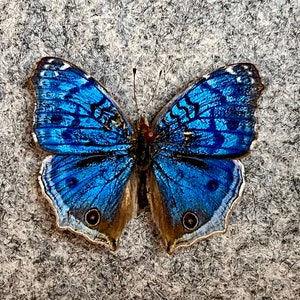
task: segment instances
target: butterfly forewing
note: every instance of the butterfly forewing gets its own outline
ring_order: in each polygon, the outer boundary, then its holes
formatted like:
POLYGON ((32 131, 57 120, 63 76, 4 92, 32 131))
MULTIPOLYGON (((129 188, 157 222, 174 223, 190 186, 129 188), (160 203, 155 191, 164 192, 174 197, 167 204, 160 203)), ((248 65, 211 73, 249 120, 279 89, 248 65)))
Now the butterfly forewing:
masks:
POLYGON ((37 140, 42 148, 55 153, 66 154, 80 154, 95 153, 111 151, 123 151, 125 154, 131 145, 128 139, 133 133, 131 125, 118 106, 111 98, 103 87, 91 77, 75 66, 63 60, 56 58, 46 57, 39 62, 36 69, 32 80, 36 95, 36 104, 34 130, 37 140))
POLYGON ((190 86, 182 93, 176 97, 158 114, 153 123, 154 130, 158 136, 157 142, 159 147, 163 147, 173 151, 194 155, 204 155, 237 157, 246 154, 255 136, 255 119, 254 112, 257 105, 257 100, 260 95, 263 88, 258 72, 254 65, 250 64, 237 64, 217 70, 197 81, 190 86))

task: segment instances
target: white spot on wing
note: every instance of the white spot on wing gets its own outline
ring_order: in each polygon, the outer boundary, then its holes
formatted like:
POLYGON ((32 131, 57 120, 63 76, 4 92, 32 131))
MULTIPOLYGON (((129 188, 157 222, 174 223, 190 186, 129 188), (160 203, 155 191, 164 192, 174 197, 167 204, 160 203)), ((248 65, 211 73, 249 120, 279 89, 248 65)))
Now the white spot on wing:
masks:
POLYGON ((194 132, 190 131, 185 131, 187 132, 183 132, 183 135, 187 137, 188 136, 190 136, 194 134, 194 132))
POLYGON ((65 70, 71 67, 70 66, 70 65, 66 63, 64 63, 60 68, 60 70, 65 70))
POLYGON ((38 140, 36 135, 33 131, 32 136, 35 143, 38 143, 38 140))
POLYGON ((228 73, 229 73, 233 75, 236 75, 237 73, 237 72, 233 70, 233 66, 230 66, 225 69, 228 73))
POLYGON ((188 142, 190 138, 191 138, 194 133, 195 132, 189 131, 185 131, 187 132, 183 132, 183 134, 185 141, 187 141, 188 142))

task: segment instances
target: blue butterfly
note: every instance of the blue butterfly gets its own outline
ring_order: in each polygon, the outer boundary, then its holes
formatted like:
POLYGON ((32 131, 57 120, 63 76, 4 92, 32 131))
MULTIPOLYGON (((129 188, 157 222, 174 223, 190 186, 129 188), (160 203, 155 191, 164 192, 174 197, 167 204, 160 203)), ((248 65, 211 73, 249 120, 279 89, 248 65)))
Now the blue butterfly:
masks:
POLYGON ((38 62, 32 81, 36 96, 36 108, 34 118, 34 132, 37 141, 42 148, 55 154, 44 159, 40 174, 40 182, 44 192, 54 207, 57 214, 59 227, 67 228, 83 235, 94 242, 106 244, 112 251, 116 249, 119 238, 125 225, 133 216, 137 209, 138 197, 147 197, 149 202, 154 220, 160 232, 167 252, 171 253, 179 247, 188 246, 217 232, 222 233, 226 231, 229 213, 241 195, 244 183, 243 166, 238 159, 247 154, 252 142, 255 138, 255 111, 258 99, 263 89, 260 77, 254 65, 247 63, 234 64, 217 70, 196 81, 173 99, 161 110, 149 125, 145 117, 141 117, 135 128, 103 86, 79 68, 61 58, 45 57, 38 62))

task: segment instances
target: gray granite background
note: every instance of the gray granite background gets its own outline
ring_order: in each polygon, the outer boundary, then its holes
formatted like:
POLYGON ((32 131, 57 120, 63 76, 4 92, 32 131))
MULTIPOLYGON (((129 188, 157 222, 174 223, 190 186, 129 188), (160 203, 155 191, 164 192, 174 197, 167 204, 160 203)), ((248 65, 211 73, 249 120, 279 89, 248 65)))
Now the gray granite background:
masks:
POLYGON ((300 299, 300 284, 299 195, 300 191, 299 74, 299 1, 223 1, 217 0, 195 1, 142 1, 86 1, 82 0, 64 1, 16 1, 0 0, 0 122, 1 126, 0 159, 0 299, 273 299, 300 299), (69 232, 57 230, 54 212, 42 194, 37 182, 37 175, 45 153, 37 148, 31 136, 34 100, 28 89, 27 81, 37 60, 47 54, 64 58, 83 68, 107 87, 132 119, 137 120, 137 111, 133 101, 132 68, 138 69, 136 86, 139 106, 150 118, 178 91, 191 80, 214 69, 230 63, 247 61, 257 64, 266 87, 257 112, 259 136, 250 156, 243 159, 246 173, 246 186, 242 199, 231 216, 229 230, 225 235, 217 236, 170 256, 163 251, 148 208, 137 215, 124 230, 118 252, 112 253, 69 232), (161 69, 162 74, 156 92, 154 87, 161 69), (149 102, 154 93, 153 101, 149 102))

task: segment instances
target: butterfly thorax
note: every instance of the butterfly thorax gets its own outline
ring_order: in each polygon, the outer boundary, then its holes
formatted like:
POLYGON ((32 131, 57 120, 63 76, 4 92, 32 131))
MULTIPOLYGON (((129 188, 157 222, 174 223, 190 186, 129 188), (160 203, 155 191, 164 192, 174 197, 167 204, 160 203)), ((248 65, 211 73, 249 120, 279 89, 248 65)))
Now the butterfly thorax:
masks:
POLYGON ((156 133, 152 130, 148 123, 147 119, 145 117, 141 117, 139 121, 138 122, 136 136, 136 141, 133 149, 133 153, 132 153, 136 160, 136 164, 140 171, 146 171, 149 167, 151 163, 153 150, 153 143, 157 137, 156 133))

